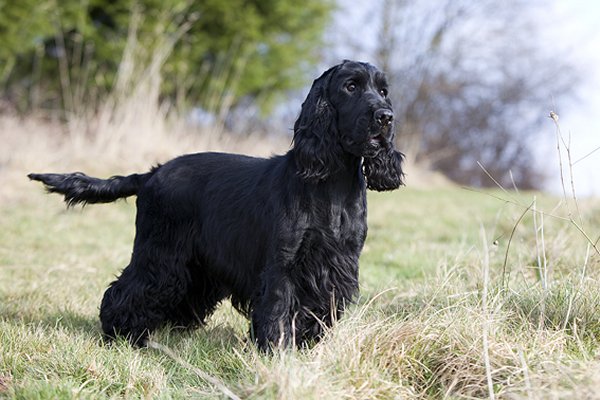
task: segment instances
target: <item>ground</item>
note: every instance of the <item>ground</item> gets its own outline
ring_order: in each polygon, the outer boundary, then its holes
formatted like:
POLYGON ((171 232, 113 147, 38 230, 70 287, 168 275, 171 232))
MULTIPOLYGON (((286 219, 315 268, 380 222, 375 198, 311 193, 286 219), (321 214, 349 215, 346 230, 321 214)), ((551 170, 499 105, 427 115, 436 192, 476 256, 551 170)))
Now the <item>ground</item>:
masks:
POLYGON ((600 203, 590 200, 571 201, 535 193, 484 191, 453 187, 423 189, 405 188, 389 193, 369 194, 369 234, 361 260, 361 298, 316 347, 261 355, 247 340, 248 323, 225 301, 206 327, 189 332, 165 328, 152 336, 151 348, 132 349, 124 340, 108 346, 102 342, 97 312, 104 289, 128 262, 134 233, 135 204, 133 200, 66 210, 59 197, 45 195, 38 184, 19 184, 18 195, 5 196, 0 204, 0 398, 183 398, 316 399, 483 398, 599 398, 600 372, 599 346, 600 334, 600 257, 595 247, 600 230, 600 203))

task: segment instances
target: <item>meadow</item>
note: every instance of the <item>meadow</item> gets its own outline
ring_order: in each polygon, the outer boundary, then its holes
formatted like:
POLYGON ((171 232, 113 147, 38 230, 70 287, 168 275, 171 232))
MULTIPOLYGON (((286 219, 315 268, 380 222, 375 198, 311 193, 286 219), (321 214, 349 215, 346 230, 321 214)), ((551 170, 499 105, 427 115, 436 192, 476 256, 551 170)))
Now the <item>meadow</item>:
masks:
MULTIPOLYGON (((320 343, 309 349, 277 351, 263 355, 247 340, 248 322, 225 301, 205 327, 188 332, 167 326, 152 336, 149 348, 133 349, 125 341, 103 344, 97 312, 104 289, 128 262, 134 233, 135 200, 67 209, 58 196, 47 196, 39 185, 27 182, 26 172, 81 170, 102 175, 135 171, 187 149, 219 148, 256 153, 253 138, 244 144, 179 142, 179 148, 165 146, 156 138, 142 138, 139 145, 126 147, 127 155, 111 152, 103 143, 79 143, 80 138, 47 139, 48 135, 34 136, 39 127, 3 120, 2 183, 0 202, 0 398, 40 399, 109 398, 353 399, 572 398, 600 398, 600 255, 597 248, 600 231, 600 205, 599 201, 503 189, 477 190, 445 184, 422 185, 419 173, 408 165, 408 186, 392 193, 369 193, 369 235, 360 261, 361 296, 320 343), (58 150, 67 140, 70 157, 58 150), (154 159, 144 149, 154 149, 154 159)), ((261 152, 286 151, 284 146, 262 147, 261 152)))

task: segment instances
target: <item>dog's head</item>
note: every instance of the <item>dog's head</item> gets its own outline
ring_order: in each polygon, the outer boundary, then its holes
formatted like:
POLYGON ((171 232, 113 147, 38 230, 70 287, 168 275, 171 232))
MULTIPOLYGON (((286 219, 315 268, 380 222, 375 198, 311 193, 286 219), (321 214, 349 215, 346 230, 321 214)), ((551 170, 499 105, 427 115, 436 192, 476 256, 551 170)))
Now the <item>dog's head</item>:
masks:
POLYGON ((294 153, 300 176, 310 181, 321 181, 345 166, 343 161, 348 155, 363 158, 363 170, 367 180, 367 188, 378 191, 395 189, 401 185, 403 176, 401 167, 403 155, 394 149, 393 109, 388 94, 388 85, 385 75, 372 65, 359 62, 346 61, 331 68, 315 81, 304 103, 299 117, 294 126, 294 153))

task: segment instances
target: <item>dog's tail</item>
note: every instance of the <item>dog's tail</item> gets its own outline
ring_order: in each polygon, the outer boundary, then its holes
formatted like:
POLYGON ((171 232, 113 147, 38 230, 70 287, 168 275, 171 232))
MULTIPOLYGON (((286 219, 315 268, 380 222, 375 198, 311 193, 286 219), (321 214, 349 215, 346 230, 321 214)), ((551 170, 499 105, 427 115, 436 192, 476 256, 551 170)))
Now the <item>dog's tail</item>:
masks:
POLYGON ((139 190, 148 180, 153 175, 157 168, 153 168, 150 172, 143 174, 134 174, 126 176, 116 176, 106 179, 102 179, 91 177, 79 172, 74 173, 60 174, 49 173, 45 174, 40 174, 32 173, 27 176, 32 180, 42 182, 48 192, 63 194, 65 202, 70 206, 78 204, 107 203, 123 198, 137 194, 139 190))

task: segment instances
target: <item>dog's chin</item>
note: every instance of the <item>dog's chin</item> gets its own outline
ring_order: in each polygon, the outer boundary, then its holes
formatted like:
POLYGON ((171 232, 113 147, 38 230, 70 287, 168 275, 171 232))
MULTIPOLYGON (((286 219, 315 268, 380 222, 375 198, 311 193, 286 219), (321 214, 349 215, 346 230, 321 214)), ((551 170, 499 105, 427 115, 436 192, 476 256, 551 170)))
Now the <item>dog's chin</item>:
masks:
POLYGON ((385 129, 377 129, 371 125, 365 128, 367 129, 358 127, 355 135, 346 137, 342 141, 342 143, 345 151, 358 157, 373 158, 379 155, 388 146, 389 136, 389 130, 385 129), (359 137, 362 136, 360 140, 353 139, 353 137, 359 137), (365 130, 367 131, 366 139, 364 134, 365 130), (357 133, 362 131, 362 134, 357 133))
POLYGON ((357 157, 372 158, 377 156, 384 148, 383 141, 373 140, 368 140, 365 142, 361 142, 347 141, 343 146, 345 152, 352 155, 357 157))
POLYGON ((366 158, 373 158, 380 154, 379 153, 385 149, 388 140, 385 132, 377 132, 370 134, 365 144, 362 152, 362 156, 366 158))

